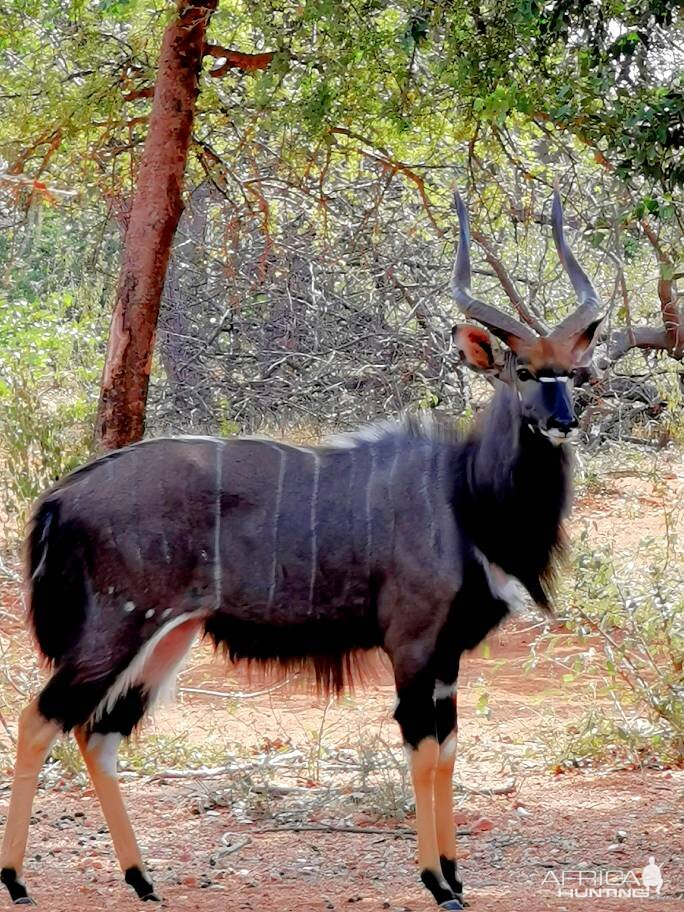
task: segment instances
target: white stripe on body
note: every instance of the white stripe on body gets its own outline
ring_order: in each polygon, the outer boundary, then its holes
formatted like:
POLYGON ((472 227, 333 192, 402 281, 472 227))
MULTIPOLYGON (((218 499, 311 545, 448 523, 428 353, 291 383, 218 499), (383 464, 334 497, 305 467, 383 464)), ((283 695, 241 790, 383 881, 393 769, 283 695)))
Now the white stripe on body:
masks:
MULTIPOLYGON (((137 560, 139 573, 143 575, 145 568, 142 552, 142 548, 139 525, 140 521, 137 496, 137 477, 135 477, 131 492, 132 509, 134 519, 132 532, 135 542, 135 553, 137 560)), ((137 460, 138 454, 136 450, 136 462, 133 463, 135 476, 137 476, 137 460)), ((113 472, 113 463, 109 463, 110 468, 113 472)))
POLYGON ((213 564, 214 592, 214 609, 217 613, 220 609, 222 598, 223 570, 220 549, 222 516, 221 514, 223 451, 226 441, 216 441, 215 454, 215 494, 214 517, 214 541, 213 564))
MULTIPOLYGON (((349 486, 347 498, 347 502, 349 514, 349 544, 352 554, 354 553, 354 519, 353 502, 355 471, 354 448, 348 448, 350 461, 349 480, 349 486)), ((350 578, 349 561, 347 564, 347 570, 342 588, 340 597, 342 604, 346 604, 350 585, 350 578)))
MULTIPOLYGON (((160 529, 162 544, 162 549, 164 556, 165 564, 171 564, 171 556, 169 544, 165 529, 165 525, 163 521, 160 524, 160 529)), ((162 503, 165 503, 167 497, 162 476, 159 477, 159 493, 161 497, 162 503)))
POLYGON ((370 457, 370 469, 366 488, 365 501, 366 520, 367 526, 366 549, 367 576, 370 577, 371 570, 373 538, 372 535, 372 506, 371 502, 372 486, 376 469, 376 458, 375 449, 372 445, 369 447, 370 457))
POLYGON ((313 601, 318 560, 317 549, 317 535, 316 531, 317 513, 317 503, 319 491, 320 467, 320 456, 318 452, 312 449, 311 452, 314 462, 314 471, 313 486, 310 518, 311 532, 311 572, 309 590, 309 603, 313 606, 313 601))
MULTIPOLYGON (((110 540, 114 548, 117 548, 116 538, 109 511, 107 509, 106 516, 107 528, 110 540)), ((113 485, 115 478, 112 461, 111 460, 106 463, 108 476, 108 483, 113 485)))
POLYGON ((286 465, 286 449, 275 443, 270 444, 279 454, 279 471, 274 508, 273 525, 273 536, 272 549, 273 553, 271 573, 271 581, 269 589, 268 604, 269 609, 272 607, 275 596, 278 553, 278 534, 286 465))
POLYGON ((390 506, 391 527, 390 542, 390 560, 394 561, 394 556, 396 541, 396 508, 394 498, 394 488, 396 471, 399 465, 400 445, 400 441, 397 437, 394 442, 394 446, 393 455, 388 478, 388 495, 390 506))
POLYGON ((434 554, 436 534, 435 533, 435 511, 431 491, 431 472, 434 453, 432 449, 428 447, 427 456, 427 464, 424 481, 424 490, 427 506, 429 530, 430 544, 430 555, 434 554))

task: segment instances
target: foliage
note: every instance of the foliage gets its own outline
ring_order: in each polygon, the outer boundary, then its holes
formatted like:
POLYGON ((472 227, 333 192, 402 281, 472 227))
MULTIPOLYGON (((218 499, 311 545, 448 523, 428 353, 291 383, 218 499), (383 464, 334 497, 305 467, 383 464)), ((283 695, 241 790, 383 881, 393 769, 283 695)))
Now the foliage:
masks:
MULTIPOLYGON (((606 548, 593 546, 586 529, 578 540, 574 560, 574 571, 563 590, 561 603, 566 629, 584 646, 566 667, 562 682, 568 686, 584 682, 587 696, 587 714, 572 726, 558 760, 561 769, 593 760, 623 759, 633 763, 680 763, 684 761, 684 554, 676 533, 676 513, 666 515, 667 532, 664 547, 662 540, 645 540, 632 553, 618 553, 606 548)), ((556 637, 548 635, 544 639, 551 650, 556 644, 556 637)))
MULTIPOLYGON (((301 174, 315 149, 334 150, 342 133, 362 138, 376 150, 391 147, 398 158, 409 156, 416 146, 424 147, 425 161, 448 163, 455 144, 472 139, 482 127, 502 131, 521 121, 551 125, 591 145, 603 160, 609 159, 625 178, 646 177, 667 193, 682 182, 682 114, 684 102, 679 44, 681 33, 680 4, 673 0, 603 0, 599 3, 560 0, 550 3, 508 0, 486 7, 464 3, 427 2, 419 11, 408 0, 367 2, 222 0, 211 24, 212 41, 242 50, 276 52, 270 68, 244 77, 233 72, 221 80, 204 76, 195 139, 198 159, 206 168, 214 155, 228 151, 220 133, 230 135, 230 149, 282 134, 287 143, 281 146, 285 167, 301 174)), ((0 25, 0 48, 7 110, 0 133, 0 153, 18 174, 37 176, 49 171, 60 188, 94 187, 113 198, 130 187, 145 130, 160 36, 172 6, 162 1, 109 2, 10 2, 0 25)))
MULTIPOLYGON (((640 223, 646 217, 672 262, 661 266, 676 275, 681 244, 681 18, 671 0, 537 3, 508 0, 499 4, 368 2, 222 0, 211 22, 211 41, 247 52, 274 50, 272 66, 246 74, 233 69, 218 79, 203 72, 187 184, 188 202, 204 187, 211 190, 197 239, 181 225, 174 281, 168 280, 159 337, 150 422, 152 429, 243 427, 301 422, 349 424, 417 404, 461 407, 465 381, 452 376, 448 338, 455 309, 446 289, 454 239, 450 196, 454 184, 467 191, 474 224, 500 255, 531 311, 553 322, 570 307, 564 278, 548 249, 548 201, 554 179, 559 179, 576 245, 612 309, 610 327, 660 319, 655 288, 658 264, 640 223)), ((146 131, 161 33, 173 10, 170 2, 16 1, 0 23, 0 59, 6 115, 0 127, 0 241, 0 282, 11 301, 84 287, 90 266, 91 300, 109 308, 118 249, 146 131)), ((498 285, 478 276, 478 289, 498 306, 511 307, 498 285)), ((662 369, 655 355, 635 356, 632 363, 651 374, 662 369)))
POLYGON ((0 461, 3 467, 4 488, 3 515, 14 520, 14 533, 19 531, 28 506, 47 487, 86 458, 90 449, 99 359, 97 346, 101 331, 86 313, 77 314, 73 298, 69 295, 53 296, 44 301, 0 302, 0 461))

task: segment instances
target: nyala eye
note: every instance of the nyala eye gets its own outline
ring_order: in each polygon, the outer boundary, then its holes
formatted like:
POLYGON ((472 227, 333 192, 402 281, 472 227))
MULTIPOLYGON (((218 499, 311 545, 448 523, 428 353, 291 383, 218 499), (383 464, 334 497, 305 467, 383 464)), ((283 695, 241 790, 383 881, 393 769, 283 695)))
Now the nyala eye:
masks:
POLYGON ((529 380, 534 379, 530 371, 524 368, 519 368, 517 371, 517 376, 519 380, 524 382, 529 380))

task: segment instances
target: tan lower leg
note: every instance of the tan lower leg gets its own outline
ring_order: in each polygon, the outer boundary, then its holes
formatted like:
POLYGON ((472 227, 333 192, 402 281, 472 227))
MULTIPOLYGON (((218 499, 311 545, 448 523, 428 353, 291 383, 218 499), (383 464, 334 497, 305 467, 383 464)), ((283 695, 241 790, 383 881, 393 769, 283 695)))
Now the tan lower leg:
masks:
POLYGON ((441 872, 434 811, 434 796, 435 774, 439 757, 439 746, 435 738, 427 737, 422 740, 411 754, 411 771, 416 803, 416 825, 418 845, 418 862, 421 871, 426 870, 441 872))
POLYGON ((118 860, 124 872, 133 867, 139 868, 141 872, 145 871, 135 835, 126 810, 116 774, 115 754, 110 753, 112 744, 105 739, 114 737, 114 735, 88 737, 83 728, 75 729, 76 739, 91 778, 110 832, 118 860))
POLYGON ((453 816, 453 774, 456 752, 456 733, 454 732, 446 738, 441 747, 435 775, 434 786, 435 815, 437 839, 439 854, 452 861, 456 858, 456 847, 455 830, 453 816))
POLYGON ((60 730, 56 724, 44 718, 39 711, 37 697, 22 712, 19 721, 15 769, 9 808, 0 857, 0 867, 14 869, 18 876, 21 872, 26 848, 32 806, 37 787, 39 773, 50 749, 60 730))

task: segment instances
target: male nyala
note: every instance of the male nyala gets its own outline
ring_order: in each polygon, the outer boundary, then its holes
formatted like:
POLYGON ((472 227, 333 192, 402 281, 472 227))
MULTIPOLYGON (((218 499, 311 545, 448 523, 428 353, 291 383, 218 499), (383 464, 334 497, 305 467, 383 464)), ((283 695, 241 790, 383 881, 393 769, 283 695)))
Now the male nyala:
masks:
POLYGON ((547 605, 569 496, 569 460, 566 444, 577 426, 572 403, 573 373, 588 361, 600 321, 597 294, 564 240, 561 204, 556 194, 552 216, 554 242, 579 299, 579 307, 548 335, 539 338, 520 322, 471 297, 468 218, 459 197, 460 239, 453 274, 453 294, 462 311, 492 331, 464 323, 453 328, 454 345, 467 365, 496 379, 497 391, 484 417, 464 439, 417 420, 401 422, 319 447, 303 448, 258 439, 178 438, 150 440, 109 454, 73 472, 40 499, 33 514, 27 544, 27 588, 30 623, 39 649, 53 670, 49 682, 20 716, 14 783, 3 841, 0 876, 15 903, 32 902, 21 877, 32 804, 41 767, 57 736, 73 730, 102 806, 125 879, 143 900, 158 899, 138 848, 116 778, 116 747, 140 722, 199 634, 209 636, 232 660, 312 668, 322 690, 339 692, 353 676, 360 651, 382 648, 392 662, 398 698, 395 716, 409 751, 415 797, 420 877, 442 909, 463 908, 452 812, 452 782, 457 730, 456 684, 462 651, 472 649, 508 614, 511 578, 517 579, 537 603, 547 605))

